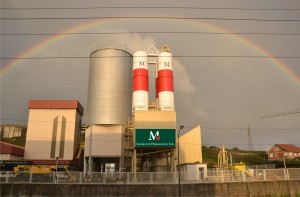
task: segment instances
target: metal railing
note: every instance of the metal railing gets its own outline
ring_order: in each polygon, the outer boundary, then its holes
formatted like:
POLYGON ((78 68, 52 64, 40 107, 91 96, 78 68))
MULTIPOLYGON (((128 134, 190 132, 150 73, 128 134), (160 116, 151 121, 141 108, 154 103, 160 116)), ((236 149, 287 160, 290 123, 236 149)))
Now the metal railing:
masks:
MULTIPOLYGON (((71 175, 65 172, 54 172, 50 174, 24 173, 15 174, 12 172, 4 172, 0 174, 0 183, 37 183, 60 184, 76 183, 79 184, 178 184, 178 172, 139 172, 135 173, 131 172, 94 172, 89 175, 82 172, 76 172, 72 171, 71 175)), ((262 181, 292 180, 300 180, 300 169, 262 169, 238 170, 210 170, 202 172, 181 172, 180 177, 181 184, 197 183, 239 182, 262 181)))

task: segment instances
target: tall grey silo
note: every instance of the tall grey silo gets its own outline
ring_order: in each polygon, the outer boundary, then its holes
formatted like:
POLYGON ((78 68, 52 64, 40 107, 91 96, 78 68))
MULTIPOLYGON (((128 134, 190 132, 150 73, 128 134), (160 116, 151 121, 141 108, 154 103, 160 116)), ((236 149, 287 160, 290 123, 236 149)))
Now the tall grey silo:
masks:
POLYGON ((132 55, 128 52, 124 50, 112 48, 103 48, 95 51, 91 54, 89 76, 89 83, 87 109, 87 123, 91 125, 96 124, 123 124, 131 114, 132 92, 132 55))
POLYGON ((105 171, 106 165, 114 165, 117 172, 121 163, 122 149, 122 141, 123 125, 131 115, 132 103, 132 62, 133 58, 131 54, 125 50, 112 48, 103 48, 95 51, 91 54, 90 59, 88 95, 87 110, 87 114, 86 118, 87 126, 85 137, 84 171, 105 171))

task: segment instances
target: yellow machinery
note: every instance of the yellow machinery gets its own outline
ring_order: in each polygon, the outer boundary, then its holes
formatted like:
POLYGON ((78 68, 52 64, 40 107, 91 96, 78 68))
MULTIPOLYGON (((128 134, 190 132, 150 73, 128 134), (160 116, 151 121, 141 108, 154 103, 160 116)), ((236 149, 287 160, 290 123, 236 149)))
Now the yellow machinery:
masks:
POLYGON ((237 163, 232 163, 230 167, 230 169, 235 170, 246 170, 246 166, 245 163, 241 162, 237 163))
POLYGON ((253 177, 254 175, 249 171, 248 171, 246 166, 245 163, 241 162, 237 163, 230 163, 229 164, 228 159, 229 161, 227 151, 225 149, 224 145, 222 144, 220 151, 218 155, 218 167, 223 170, 235 170, 244 171, 246 175, 250 176, 248 177, 253 177))
POLYGON ((68 175, 71 180, 75 181, 76 179, 76 177, 69 171, 68 166, 64 165, 57 165, 59 166, 53 165, 17 165, 14 169, 15 174, 18 174, 24 172, 24 173, 41 174, 50 174, 57 171, 59 172, 61 171, 65 171, 68 175))
POLYGON ((226 150, 225 149, 224 145, 222 144, 220 151, 218 155, 218 167, 222 169, 227 169, 229 164, 228 163, 228 155, 226 150))
POLYGON ((232 163, 230 167, 231 170, 235 170, 244 171, 246 174, 247 175, 250 177, 253 177, 254 176, 251 172, 247 170, 245 163, 241 162, 237 163, 232 163))

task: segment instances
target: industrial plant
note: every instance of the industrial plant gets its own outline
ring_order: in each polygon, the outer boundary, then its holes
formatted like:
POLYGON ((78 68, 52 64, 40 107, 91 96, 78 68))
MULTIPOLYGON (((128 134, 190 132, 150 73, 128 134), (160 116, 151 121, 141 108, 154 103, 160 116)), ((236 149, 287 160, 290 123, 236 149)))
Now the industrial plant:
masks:
POLYGON ((30 100, 28 105, 29 111, 28 124, 25 149, 17 146, 18 154, 17 160, 27 161, 35 165, 65 165, 74 170, 89 174, 93 172, 175 172, 179 167, 183 171, 203 171, 207 169, 206 164, 202 164, 201 137, 201 130, 199 125, 182 135, 179 135, 184 125, 177 125, 176 118, 176 110, 174 94, 174 82, 173 67, 172 54, 168 46, 164 45, 160 51, 152 45, 146 50, 140 50, 133 53, 123 49, 111 48, 103 48, 93 51, 90 56, 89 76, 87 100, 87 108, 85 114, 82 105, 77 100, 30 100), (151 93, 156 95, 155 100, 150 101, 149 82, 150 70, 155 70, 155 92, 151 93), (85 115, 86 123, 82 123, 82 115, 85 115))
MULTIPOLYGON (((177 157, 176 151, 177 143, 177 135, 176 113, 174 101, 174 84, 172 54, 167 46, 163 46, 161 51, 157 50, 154 46, 150 46, 147 51, 136 51, 132 55, 127 51, 121 49, 109 48, 100 49, 95 51, 91 54, 87 111, 87 122, 85 134, 84 163, 84 172, 99 171, 103 172, 108 170, 134 172, 168 172, 176 170, 177 157), (149 66, 155 66, 156 97, 156 101, 149 101, 149 66)), ((183 159, 181 163, 202 163, 201 147, 200 126, 194 129, 194 132, 189 132, 184 135, 193 135, 199 141, 189 144, 193 146, 193 151, 188 151, 188 147, 182 146, 181 152, 185 152, 183 159)))
MULTIPOLYGON (((19 140, 26 134, 25 147, 7 143, 11 141, 0 141, 0 165, 1 169, 0 180, 4 193, 10 193, 14 196, 23 195, 24 187, 31 196, 33 192, 49 195, 48 188, 53 196, 73 195, 138 196, 142 195, 155 196, 198 196, 203 194, 221 196, 248 194, 267 195, 263 191, 250 189, 254 185, 261 186, 261 181, 265 181, 264 185, 269 184, 270 194, 280 193, 281 194, 292 193, 299 190, 297 184, 286 185, 287 181, 299 181, 299 169, 286 168, 285 158, 295 158, 300 155, 298 147, 285 144, 276 144, 269 152, 269 159, 284 159, 284 169, 275 169, 266 165, 255 165, 251 168, 243 162, 234 162, 232 155, 224 145, 219 150, 217 166, 212 166, 207 170, 207 163, 202 163, 201 126, 197 125, 189 131, 185 129, 183 134, 184 125, 178 125, 175 102, 174 71, 176 67, 173 63, 172 54, 168 46, 163 46, 160 51, 152 45, 148 49, 131 52, 127 50, 114 48, 101 48, 91 53, 90 57, 89 76, 86 112, 78 100, 30 100, 28 104, 29 112, 27 130, 19 125, 1 125, 1 135, 6 138, 11 138, 19 140), (150 80, 155 84, 155 91, 151 87, 150 80), (148 188, 148 184, 156 184, 148 188), (40 189, 43 185, 48 189, 40 189), (152 101, 152 95, 156 97, 152 101)), ((203 146, 205 157, 210 148, 203 146)), ((255 156, 254 152, 241 152, 250 156, 255 156)), ((219 149, 213 146, 211 152, 219 149)))

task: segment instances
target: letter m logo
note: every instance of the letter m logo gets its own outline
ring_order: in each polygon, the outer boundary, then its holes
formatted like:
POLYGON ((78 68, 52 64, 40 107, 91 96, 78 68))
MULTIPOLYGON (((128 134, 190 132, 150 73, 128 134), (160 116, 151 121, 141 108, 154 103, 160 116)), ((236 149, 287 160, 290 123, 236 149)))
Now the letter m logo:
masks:
POLYGON ((164 67, 170 67, 169 62, 164 62, 164 67))
POLYGON ((155 135, 152 131, 150 131, 150 135, 148 140, 156 140, 157 137, 159 137, 159 131, 156 131, 155 135))
POLYGON ((140 61, 139 64, 139 66, 145 66, 143 61, 140 61))

